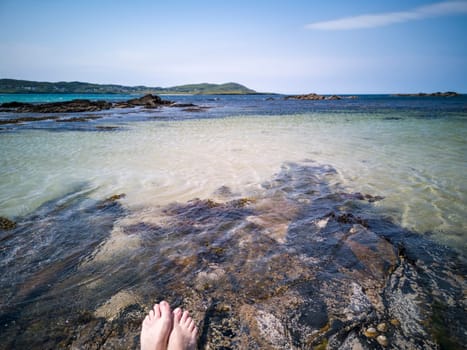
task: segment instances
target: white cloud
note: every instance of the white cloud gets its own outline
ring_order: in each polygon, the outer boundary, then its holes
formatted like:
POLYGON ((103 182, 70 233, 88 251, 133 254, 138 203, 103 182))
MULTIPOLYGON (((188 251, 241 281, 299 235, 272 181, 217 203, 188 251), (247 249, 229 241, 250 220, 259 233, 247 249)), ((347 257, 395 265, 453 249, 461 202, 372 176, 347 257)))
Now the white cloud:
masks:
POLYGON ((359 15, 359 16, 348 17, 327 21, 316 22, 306 25, 305 28, 319 30, 343 30, 378 27, 390 25, 391 24, 404 22, 432 17, 436 17, 453 14, 467 13, 467 1, 445 1, 415 8, 411 10, 406 11, 359 15))

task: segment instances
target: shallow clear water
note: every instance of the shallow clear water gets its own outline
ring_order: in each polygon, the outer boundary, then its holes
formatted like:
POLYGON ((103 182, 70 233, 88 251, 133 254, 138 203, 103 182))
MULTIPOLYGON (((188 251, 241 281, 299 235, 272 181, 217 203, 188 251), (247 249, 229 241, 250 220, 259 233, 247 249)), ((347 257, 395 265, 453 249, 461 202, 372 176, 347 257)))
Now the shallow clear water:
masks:
MULTIPOLYGON (((426 112, 434 102, 407 101, 403 99, 392 109, 388 107, 394 98, 388 97, 385 103, 374 104, 374 97, 361 100, 348 111, 337 103, 355 103, 338 100, 325 108, 314 101, 276 101, 269 101, 256 97, 224 97, 220 102, 207 97, 191 97, 212 105, 207 113, 189 113, 171 109, 152 111, 124 112, 112 111, 110 121, 104 118, 95 122, 120 127, 112 132, 89 132, 61 129, 32 130, 26 124, 13 132, 3 132, 0 136, 2 155, 0 159, 0 215, 16 218, 32 212, 46 201, 61 196, 82 183, 96 190, 94 196, 104 198, 115 193, 126 193, 125 205, 133 209, 186 201, 193 198, 208 198, 221 186, 229 186, 238 194, 247 195, 253 192, 278 171, 284 162, 309 159, 332 166, 339 172, 334 181, 349 190, 385 196, 376 208, 403 226, 415 231, 432 235, 439 241, 460 248, 466 245, 467 227, 465 218, 467 195, 465 176, 467 168, 466 114, 463 110, 453 111, 451 101, 439 111, 426 112), (268 107, 278 114, 264 114, 268 107), (361 110, 367 100, 370 111, 361 110), (414 104, 412 110, 398 104, 414 104), (260 114, 253 114, 256 104, 260 114), (288 109, 299 113, 285 114, 288 109), (190 115, 180 120, 180 114, 190 115)), ((189 100, 190 96, 179 97, 182 102, 189 100)), ((80 123, 87 129, 89 123, 80 123)))

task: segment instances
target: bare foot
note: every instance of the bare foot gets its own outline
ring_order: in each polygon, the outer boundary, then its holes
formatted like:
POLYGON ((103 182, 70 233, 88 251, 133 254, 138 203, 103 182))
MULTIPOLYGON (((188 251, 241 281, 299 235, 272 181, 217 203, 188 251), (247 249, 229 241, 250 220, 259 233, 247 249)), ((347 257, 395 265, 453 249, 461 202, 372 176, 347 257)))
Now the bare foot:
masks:
POLYGON ((174 317, 173 323, 173 327, 172 331, 170 335, 167 350, 194 350, 196 346, 196 340, 197 328, 194 322, 187 311, 182 312, 181 308, 176 308, 173 313, 174 317))
POLYGON ((145 318, 142 324, 142 329, 140 338, 141 342, 141 350, 166 350, 169 336, 172 326, 172 313, 169 304, 165 301, 163 301, 159 304, 155 304, 153 308, 145 318))

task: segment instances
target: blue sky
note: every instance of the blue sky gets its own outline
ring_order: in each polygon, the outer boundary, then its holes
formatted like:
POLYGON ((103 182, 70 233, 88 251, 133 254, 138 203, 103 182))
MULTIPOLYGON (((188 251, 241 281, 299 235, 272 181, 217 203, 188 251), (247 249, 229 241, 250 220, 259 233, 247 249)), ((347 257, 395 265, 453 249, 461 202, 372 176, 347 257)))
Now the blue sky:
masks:
POLYGON ((455 1, 369 1, 365 0, 353 1, 265 1, 209 1, 79 0, 0 0, 0 77, 44 81, 81 81, 130 85, 170 86, 188 83, 209 82, 219 83, 233 81, 241 83, 256 90, 286 93, 380 93, 454 90, 467 93, 467 0, 455 1))

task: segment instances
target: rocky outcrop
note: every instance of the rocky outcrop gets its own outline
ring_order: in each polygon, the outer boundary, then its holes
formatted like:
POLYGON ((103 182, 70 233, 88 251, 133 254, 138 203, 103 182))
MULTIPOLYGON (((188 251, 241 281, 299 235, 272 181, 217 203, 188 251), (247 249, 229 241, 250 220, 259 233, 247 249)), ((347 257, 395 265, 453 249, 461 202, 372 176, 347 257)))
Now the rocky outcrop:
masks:
POLYGON ((447 91, 445 92, 423 93, 424 92, 415 93, 401 94, 403 93, 396 94, 393 96, 412 97, 453 97, 462 96, 459 93, 451 91, 447 91))
POLYGON ((348 96, 328 95, 321 95, 314 93, 310 93, 311 94, 285 96, 285 99, 306 100, 331 100, 350 99, 354 99, 358 97, 354 96, 348 96))
POLYGON ((108 109, 112 107, 111 103, 104 101, 92 101, 84 99, 78 99, 70 101, 47 103, 41 104, 23 103, 17 102, 5 103, 0 106, 0 108, 5 109, 10 109, 16 112, 52 113, 82 112, 93 112, 108 109))
POLYGON ((164 105, 169 105, 173 102, 165 100, 162 100, 159 96, 149 94, 139 98, 131 99, 125 102, 121 102, 113 103, 105 101, 94 101, 83 99, 77 99, 69 101, 48 103, 38 104, 15 102, 4 103, 0 105, 0 111, 12 111, 22 113, 26 112, 41 113, 61 113, 84 112, 93 112, 115 108, 131 108, 140 106, 147 108, 157 108, 164 105))
POLYGON ((131 99, 125 102, 116 103, 114 107, 121 108, 129 108, 133 107, 140 106, 147 108, 156 108, 164 105, 168 105, 172 104, 172 102, 167 100, 164 100, 158 96, 156 95, 148 94, 144 96, 139 98, 131 99))

